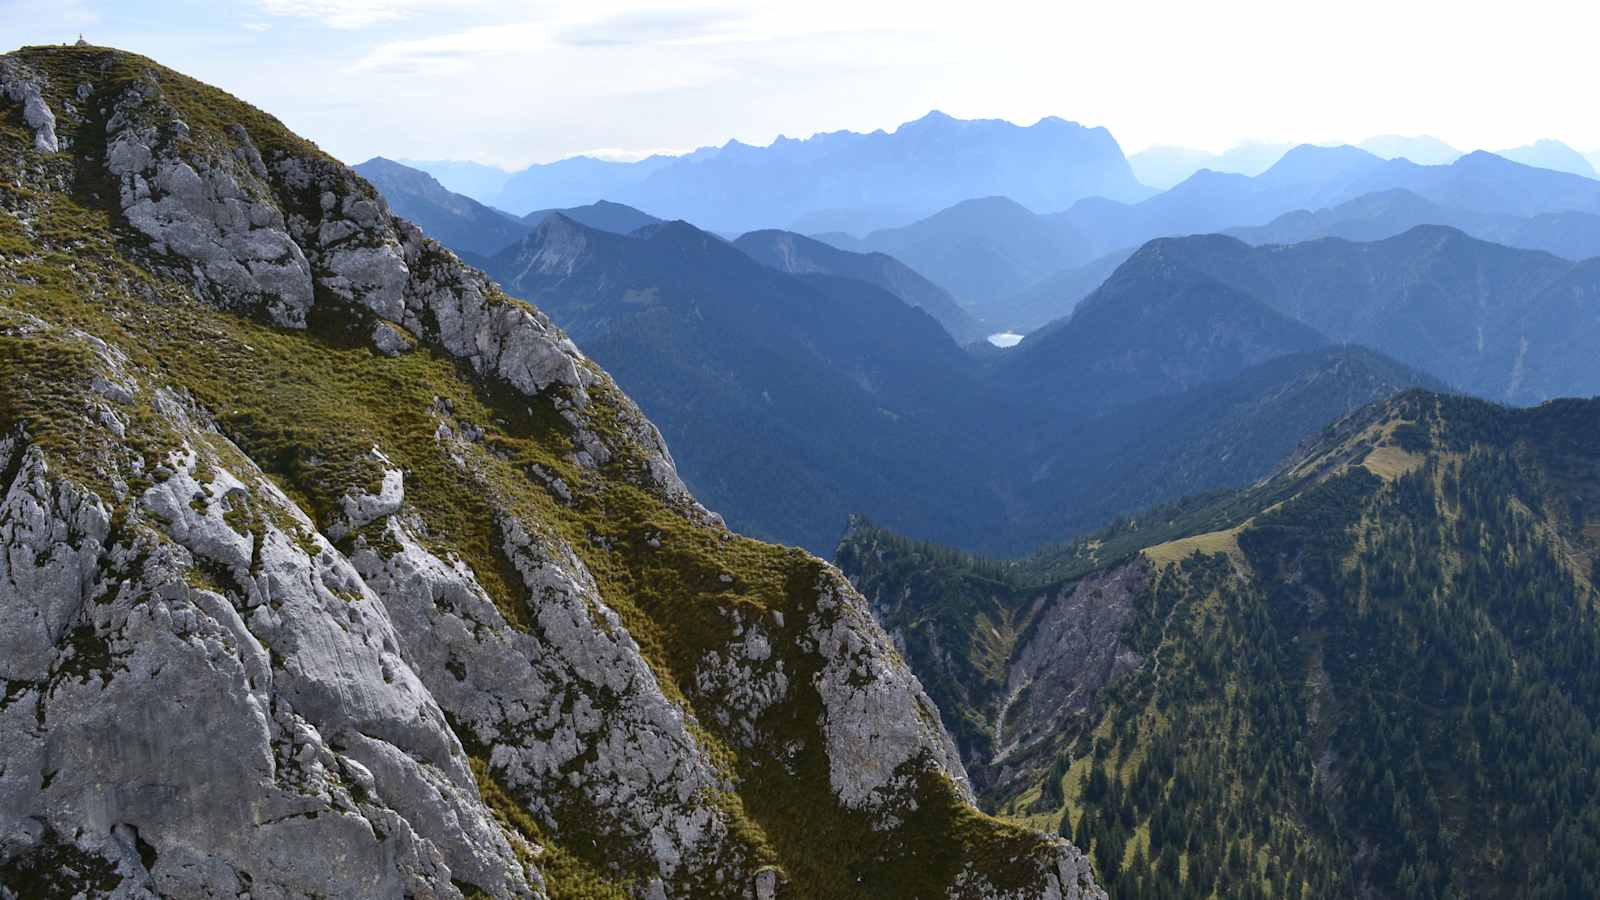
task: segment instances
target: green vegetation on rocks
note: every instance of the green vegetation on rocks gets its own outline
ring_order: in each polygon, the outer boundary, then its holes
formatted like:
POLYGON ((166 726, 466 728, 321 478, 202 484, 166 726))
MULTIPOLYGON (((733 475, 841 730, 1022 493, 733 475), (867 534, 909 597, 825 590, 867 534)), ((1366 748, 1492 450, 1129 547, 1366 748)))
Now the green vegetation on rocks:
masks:
POLYGON ((104 48, 29 48, 5 58, 53 108, 60 150, 42 151, 15 106, 0 107, 0 513, 6 540, 40 541, 8 556, 18 590, 0 590, 7 628, 1 729, 10 774, 29 778, 40 747, 68 755, 0 809, 46 829, 6 846, 5 871, 57 867, 61 839, 116 868, 119 883, 167 892, 198 890, 432 891, 439 895, 880 897, 891 886, 912 896, 1096 896, 1080 856, 1065 842, 985 817, 971 807, 962 769, 922 691, 842 578, 812 555, 735 536, 684 492, 658 435, 625 395, 535 310, 511 299, 389 212, 370 187, 263 113, 147 60, 104 48), (146 804, 142 778, 70 750, 78 718, 138 732, 129 742, 205 756, 206 770, 168 774, 160 804, 146 804), (103 694, 188 672, 219 708, 182 746, 153 711, 111 714, 103 694), (73 791, 107 781, 127 782, 112 835, 82 830, 73 791), (299 810, 280 819, 200 828, 189 803, 215 817, 272 803, 299 810), (94 590, 57 590, 52 553, 97 573, 94 590), (269 872, 251 849, 293 833, 292 865, 269 872), (238 803, 201 803, 209 791, 259 791, 238 803), (271 778, 253 776, 255 760, 271 760, 271 778))

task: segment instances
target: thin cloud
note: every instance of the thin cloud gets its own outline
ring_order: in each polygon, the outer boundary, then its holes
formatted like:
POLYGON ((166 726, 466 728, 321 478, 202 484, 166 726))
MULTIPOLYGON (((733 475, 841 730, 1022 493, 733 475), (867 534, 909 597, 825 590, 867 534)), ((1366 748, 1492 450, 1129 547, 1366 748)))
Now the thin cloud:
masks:
POLYGON ((740 27, 746 20, 745 16, 728 10, 703 9, 665 12, 651 10, 630 12, 560 29, 554 36, 558 42, 577 47, 675 46, 740 39, 749 34, 740 27))
POLYGON ((537 22, 476 27, 426 38, 383 42, 373 48, 353 66, 358 70, 421 72, 454 71, 465 65, 468 59, 525 52, 550 44, 550 28, 537 22))
POLYGON ((443 6, 468 5, 463 3, 440 2, 436 0, 258 0, 265 13, 273 16, 312 19, 334 29, 359 29, 386 22, 407 19, 424 12, 434 11, 443 6))

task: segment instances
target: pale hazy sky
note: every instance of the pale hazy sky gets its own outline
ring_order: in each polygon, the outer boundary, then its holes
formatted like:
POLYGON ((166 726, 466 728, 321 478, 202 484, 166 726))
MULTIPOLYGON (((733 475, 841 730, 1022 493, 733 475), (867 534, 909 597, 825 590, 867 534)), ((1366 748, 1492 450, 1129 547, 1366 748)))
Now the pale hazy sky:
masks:
POLYGON ((1506 2, 1379 0, 1237 2, 937 0, 787 0, 771 3, 656 3, 633 0, 236 0, 232 2, 109 0, 0 0, 0 47, 71 40, 82 30, 91 42, 138 51, 262 106, 346 162, 376 155, 471 159, 514 167, 582 152, 681 149, 736 139, 758 144, 835 129, 888 129, 936 108, 960 117, 1004 118, 1026 124, 1048 114, 1110 129, 1129 153, 1155 143, 1219 150, 1241 139, 1329 142, 1387 133, 1431 133, 1462 149, 1501 148, 1553 136, 1585 152, 1600 148, 1595 35, 1600 34, 1600 3, 1584 0, 1506 2))

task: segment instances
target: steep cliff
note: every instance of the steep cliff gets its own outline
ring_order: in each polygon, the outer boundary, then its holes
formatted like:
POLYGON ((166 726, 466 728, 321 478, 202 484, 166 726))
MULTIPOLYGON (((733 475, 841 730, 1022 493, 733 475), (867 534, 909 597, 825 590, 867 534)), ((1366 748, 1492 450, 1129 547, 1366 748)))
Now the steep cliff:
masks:
POLYGON ((832 568, 803 552, 741 539, 687 494, 656 428, 540 311, 516 301, 390 211, 369 185, 261 112, 140 57, 100 48, 28 48, 0 58, 0 791, 0 896, 745 897, 1100 897, 1084 857, 1068 843, 988 818, 975 811, 962 765, 928 698, 851 587, 832 568))

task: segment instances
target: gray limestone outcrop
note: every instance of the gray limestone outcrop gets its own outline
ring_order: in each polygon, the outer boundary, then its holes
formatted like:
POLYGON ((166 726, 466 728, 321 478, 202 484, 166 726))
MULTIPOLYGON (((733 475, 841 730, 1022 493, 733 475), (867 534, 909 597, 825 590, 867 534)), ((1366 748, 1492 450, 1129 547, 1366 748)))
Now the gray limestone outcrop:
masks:
POLYGON ((694 739, 682 708, 666 697, 652 670, 619 618, 602 600, 594 580, 571 549, 533 536, 513 519, 504 522, 505 550, 523 580, 533 621, 522 631, 507 621, 470 569, 424 550, 409 527, 392 517, 385 526, 392 550, 387 556, 362 542, 353 559, 366 582, 390 610, 405 652, 428 677, 428 686, 466 739, 483 748, 492 771, 558 839, 565 837, 560 822, 593 818, 599 829, 652 863, 651 879, 691 884, 713 871, 738 884, 755 877, 753 871, 739 875, 740 861, 719 859, 728 843, 729 822, 714 797, 730 788, 694 739))
POLYGON ((907 793, 919 768, 933 768, 947 774, 962 795, 971 800, 971 788, 957 750, 940 723, 938 713, 909 667, 890 647, 859 594, 838 573, 830 572, 818 586, 819 598, 805 637, 826 662, 814 683, 823 704, 822 728, 825 736, 831 785, 841 804, 849 809, 878 810, 907 793))
POLYGON ((284 219, 268 187, 249 163, 259 161, 259 153, 205 155, 180 152, 178 143, 189 136, 189 127, 163 100, 157 87, 141 82, 127 89, 117 101, 106 125, 106 169, 119 185, 121 207, 129 225, 151 241, 150 251, 158 256, 172 255, 186 262, 198 291, 223 306, 251 310, 261 307, 276 324, 302 328, 313 301, 312 271, 304 254, 286 230, 284 219))
POLYGON ((73 859, 99 861, 113 873, 119 896, 461 896, 457 882, 499 897, 533 897, 541 885, 480 799, 464 754, 439 707, 405 659, 383 606, 352 567, 258 471, 244 469, 220 436, 191 433, 192 445, 173 457, 121 522, 98 497, 54 475, 40 452, 15 435, 0 448, 10 478, 0 508, 0 818, 9 830, 2 863, 17 871, 32 853, 68 845, 73 859))
POLYGON ((14 59, 0 59, 0 95, 21 106, 23 121, 34 134, 34 148, 43 153, 56 153, 59 148, 55 115, 43 98, 40 75, 14 59))

